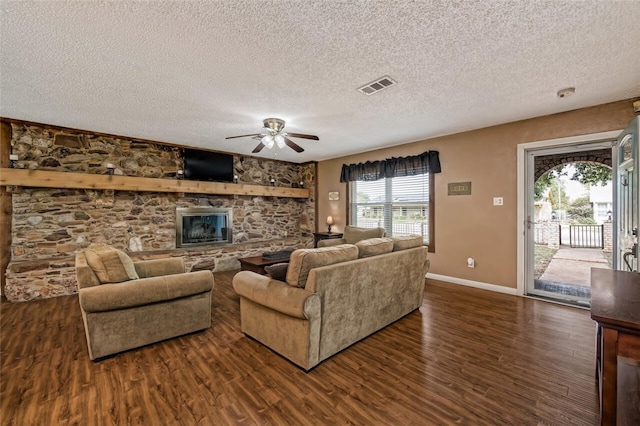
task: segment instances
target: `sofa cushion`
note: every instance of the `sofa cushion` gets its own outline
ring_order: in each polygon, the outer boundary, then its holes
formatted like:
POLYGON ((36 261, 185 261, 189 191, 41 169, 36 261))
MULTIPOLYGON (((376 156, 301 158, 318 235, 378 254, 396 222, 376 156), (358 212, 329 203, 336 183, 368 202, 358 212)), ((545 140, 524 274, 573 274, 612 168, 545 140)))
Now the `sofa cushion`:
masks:
POLYGON ((384 228, 363 228, 351 226, 350 225, 345 227, 343 238, 347 244, 354 244, 359 241, 366 239, 383 237, 385 236, 385 232, 384 228))
POLYGON ((355 244, 358 249, 358 258, 364 258, 374 256, 386 253, 392 252, 394 247, 394 241, 390 238, 371 238, 360 241, 355 244))
POLYGON ((287 271, 290 263, 278 263, 273 265, 265 266, 265 270, 273 279, 281 281, 285 281, 286 279, 287 271))
POLYGON ((403 236, 396 236, 392 237, 393 243, 393 251, 399 251, 422 246, 423 244, 423 237, 420 235, 407 235, 403 236))
POLYGON ((86 262, 96 275, 101 284, 114 283, 118 283, 135 279, 139 279, 133 262, 130 257, 120 250, 111 247, 104 244, 91 244, 85 251, 86 262))
POLYGON ((156 277, 145 278, 135 282, 131 281, 98 286, 85 289, 79 292, 80 305, 85 312, 105 312, 140 307, 182 298, 186 298, 212 291, 214 284, 213 272, 207 270, 156 277))
POLYGON ((310 270, 314 268, 357 259, 358 257, 358 249, 355 245, 347 244, 335 246, 311 249, 302 249, 296 250, 291 254, 286 279, 286 284, 296 287, 304 288, 306 284, 310 270))

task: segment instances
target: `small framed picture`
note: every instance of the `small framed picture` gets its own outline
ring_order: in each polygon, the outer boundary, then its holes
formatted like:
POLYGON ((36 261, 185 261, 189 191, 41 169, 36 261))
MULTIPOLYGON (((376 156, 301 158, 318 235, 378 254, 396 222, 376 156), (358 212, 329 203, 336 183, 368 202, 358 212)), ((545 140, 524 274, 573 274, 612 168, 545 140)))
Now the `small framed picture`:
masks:
POLYGON ((331 201, 336 201, 340 199, 340 195, 338 191, 334 191, 336 192, 329 192, 328 195, 328 199, 331 201))

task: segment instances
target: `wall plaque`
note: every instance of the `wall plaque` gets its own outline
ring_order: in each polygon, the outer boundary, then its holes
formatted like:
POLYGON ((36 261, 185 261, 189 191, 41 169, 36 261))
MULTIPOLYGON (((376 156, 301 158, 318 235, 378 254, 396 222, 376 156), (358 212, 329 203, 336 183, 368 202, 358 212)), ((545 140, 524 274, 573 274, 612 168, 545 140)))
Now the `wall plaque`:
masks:
POLYGON ((471 195, 471 182, 456 182, 454 183, 448 183, 448 195, 471 195))

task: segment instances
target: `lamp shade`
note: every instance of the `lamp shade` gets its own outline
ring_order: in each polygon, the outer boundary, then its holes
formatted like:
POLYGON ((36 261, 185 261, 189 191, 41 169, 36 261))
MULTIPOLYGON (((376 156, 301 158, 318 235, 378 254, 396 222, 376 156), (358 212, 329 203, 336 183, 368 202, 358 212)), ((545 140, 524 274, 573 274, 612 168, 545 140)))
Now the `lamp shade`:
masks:
POLYGON ((332 216, 328 216, 326 220, 326 224, 328 225, 332 225, 334 224, 334 220, 332 216))
POLYGON ((274 144, 274 140, 273 136, 269 135, 265 135, 262 139, 261 141, 268 149, 272 148, 274 144))

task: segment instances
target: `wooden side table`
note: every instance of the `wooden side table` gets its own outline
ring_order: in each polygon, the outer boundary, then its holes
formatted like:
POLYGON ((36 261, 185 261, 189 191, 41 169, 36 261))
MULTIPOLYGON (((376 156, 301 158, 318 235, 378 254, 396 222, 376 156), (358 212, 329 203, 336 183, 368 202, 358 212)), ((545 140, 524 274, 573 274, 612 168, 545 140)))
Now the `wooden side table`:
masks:
POLYGON ((261 274, 266 274, 265 267, 271 265, 279 263, 285 263, 289 262, 289 257, 285 258, 275 259, 266 259, 261 256, 256 256, 254 257, 240 258, 239 261, 241 265, 241 271, 250 271, 255 272, 261 274))
POLYGON ((317 247, 318 242, 325 239, 338 239, 343 237, 343 233, 327 232, 315 232, 317 233, 313 233, 314 237, 314 247, 317 247))

